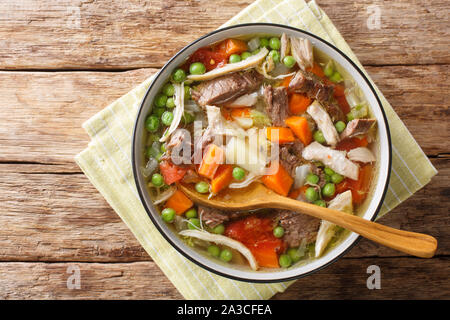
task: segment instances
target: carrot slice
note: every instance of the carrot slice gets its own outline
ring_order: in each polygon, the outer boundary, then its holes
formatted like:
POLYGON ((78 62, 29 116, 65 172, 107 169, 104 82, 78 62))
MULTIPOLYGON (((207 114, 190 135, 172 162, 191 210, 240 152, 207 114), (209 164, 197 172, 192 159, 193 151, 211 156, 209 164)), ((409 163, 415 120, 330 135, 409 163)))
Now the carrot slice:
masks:
POLYGON ((220 50, 224 52, 227 57, 228 57, 232 54, 240 54, 247 50, 248 48, 246 42, 236 39, 226 39, 220 46, 220 50))
POLYGON ((213 179, 216 172, 219 166, 223 163, 224 153, 223 149, 213 144, 210 144, 205 153, 203 157, 198 170, 198 174, 209 179, 213 179))
POLYGON ((280 85, 281 86, 287 88, 289 87, 289 84, 293 76, 289 76, 285 78, 284 78, 280 85))
POLYGON ((293 199, 297 199, 300 194, 305 194, 306 190, 309 186, 307 185, 305 185, 301 187, 293 190, 289 193, 288 197, 293 199))
POLYGON ((211 190, 213 193, 217 193, 224 189, 225 188, 232 182, 233 178, 232 173, 234 168, 230 165, 224 164, 219 167, 214 177, 211 182, 211 190))
POLYGON ((294 93, 289 96, 289 109, 291 114, 296 114, 294 115, 300 114, 305 112, 308 107, 312 102, 312 100, 305 95, 303 94, 294 93))
POLYGON ((231 117, 239 117, 250 118, 251 116, 251 108, 245 107, 241 107, 239 108, 233 108, 231 111, 231 117))
POLYGON ((275 174, 262 176, 262 180, 263 184, 270 189, 284 196, 287 196, 293 183, 293 179, 285 169, 279 162, 278 165, 278 170, 275 174))
POLYGON ((193 206, 193 202, 180 190, 176 190, 174 194, 166 201, 165 207, 174 209, 177 215, 181 215, 182 214, 186 211, 193 206))
POLYGON ((312 140, 312 133, 309 127, 308 120, 304 117, 297 116, 293 116, 286 119, 285 120, 286 125, 288 126, 301 141, 306 146, 310 144, 312 140))
POLYGON ((318 63, 314 62, 313 67, 308 68, 307 71, 314 73, 316 75, 321 78, 326 76, 325 75, 324 72, 321 67, 318 63))
POLYGON ((295 141, 295 138, 291 129, 283 127, 267 127, 266 130, 268 140, 281 144, 286 143, 291 143, 295 141), (278 138, 276 137, 275 130, 278 130, 278 138))

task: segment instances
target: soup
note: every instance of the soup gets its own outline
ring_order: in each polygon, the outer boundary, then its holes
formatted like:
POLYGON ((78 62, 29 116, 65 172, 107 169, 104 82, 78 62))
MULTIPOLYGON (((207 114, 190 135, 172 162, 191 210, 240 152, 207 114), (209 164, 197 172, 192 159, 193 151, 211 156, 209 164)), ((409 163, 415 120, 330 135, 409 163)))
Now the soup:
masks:
POLYGON ((335 62, 313 47, 308 39, 292 37, 283 34, 278 36, 251 36, 227 39, 199 49, 174 71, 154 99, 152 111, 145 120, 147 135, 146 152, 147 164, 142 173, 148 180, 148 191, 163 220, 189 245, 220 261, 261 270, 265 268, 287 268, 295 264, 305 263, 322 255, 338 241, 342 233, 342 229, 328 222, 295 212, 274 209, 246 212, 229 212, 196 204, 177 188, 178 183, 192 184, 197 192, 213 197, 230 189, 244 188, 253 183, 261 183, 275 192, 284 196, 353 214, 365 203, 375 173, 377 132, 375 120, 371 118, 368 106, 358 87, 335 62))

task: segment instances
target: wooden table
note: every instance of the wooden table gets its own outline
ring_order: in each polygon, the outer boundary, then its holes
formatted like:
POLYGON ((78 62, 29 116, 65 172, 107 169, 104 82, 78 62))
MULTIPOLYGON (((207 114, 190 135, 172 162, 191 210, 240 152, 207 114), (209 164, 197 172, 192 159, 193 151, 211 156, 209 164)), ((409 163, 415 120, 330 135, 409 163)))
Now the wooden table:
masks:
MULTIPOLYGON (((74 163, 74 156, 86 146, 89 140, 81 126, 84 121, 151 75, 182 47, 201 35, 213 30, 250 4, 252 0, 197 1, 116 0, 112 1, 70 0, 9 0, 0 5, 0 229, 0 298, 9 299, 85 298, 94 299, 178 299, 183 298, 145 252, 124 224, 74 163), (66 282, 74 265, 80 269, 81 289, 69 289, 66 282)), ((450 298, 449 180, 450 176, 449 92, 449 2, 445 0, 427 1, 359 1, 317 0, 334 22, 439 172, 432 182, 390 213, 382 222, 393 227, 432 234, 440 241, 436 257, 430 260, 417 259, 363 240, 344 257, 327 268, 297 282, 277 299, 445 298, 450 298), (381 290, 370 290, 366 288, 367 268, 370 264, 381 267, 381 290), (367 28, 368 7, 375 4, 381 9, 381 28, 371 30, 367 28)))

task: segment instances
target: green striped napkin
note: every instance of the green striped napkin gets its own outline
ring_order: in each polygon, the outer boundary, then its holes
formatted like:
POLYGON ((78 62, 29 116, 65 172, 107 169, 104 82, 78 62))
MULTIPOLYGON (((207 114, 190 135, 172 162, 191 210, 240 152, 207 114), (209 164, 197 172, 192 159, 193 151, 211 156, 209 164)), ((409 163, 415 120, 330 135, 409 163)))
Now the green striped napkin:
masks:
MULTIPOLYGON (((86 175, 130 229, 147 252, 186 299, 268 299, 278 292, 283 292, 292 282, 269 284, 254 284, 231 280, 211 273, 197 266, 178 253, 160 234, 152 223, 140 202, 134 182, 131 164, 131 135, 139 104, 152 80, 151 76, 140 85, 105 108, 82 125, 91 138, 88 147, 76 156, 75 160, 86 175)), ((379 216, 384 215, 425 185, 437 172, 397 115, 378 89, 374 85, 380 97, 390 125, 393 145, 393 160, 392 173, 388 192, 379 216)), ((252 22, 267 22, 290 25, 310 32, 330 42, 343 51, 363 70, 362 66, 347 44, 327 16, 314 1, 307 3, 301 0, 257 0, 221 27, 237 24, 252 22)))

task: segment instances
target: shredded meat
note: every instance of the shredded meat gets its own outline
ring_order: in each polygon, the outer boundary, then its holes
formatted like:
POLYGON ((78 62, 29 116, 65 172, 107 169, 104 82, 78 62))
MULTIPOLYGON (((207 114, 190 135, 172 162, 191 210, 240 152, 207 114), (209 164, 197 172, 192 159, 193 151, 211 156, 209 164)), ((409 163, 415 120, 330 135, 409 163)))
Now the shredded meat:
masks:
POLYGON ((346 138, 350 138, 359 135, 363 135, 367 133, 372 126, 376 121, 375 119, 354 119, 348 123, 346 129, 342 132, 340 137, 341 139, 342 140, 346 138))
POLYGON ((191 90, 191 96, 200 106, 211 105, 219 105, 231 100, 235 99, 245 94, 255 91, 261 84, 264 77, 254 70, 251 70, 240 73, 238 72, 229 74, 210 80, 203 82, 191 90))
POLYGON ((303 239, 308 243, 314 242, 320 225, 320 219, 315 218, 307 215, 286 210, 278 210, 275 216, 275 220, 283 227, 285 232, 283 238, 287 243, 290 247, 294 247, 299 246, 303 239))
POLYGON ((316 166, 316 165, 312 163, 310 164, 311 170, 311 172, 319 177, 319 182, 317 183, 318 187, 319 185, 322 189, 326 183, 327 183, 325 177, 325 173, 322 168, 316 166))
POLYGON ((292 91, 306 94, 310 99, 316 99, 323 104, 327 104, 330 100, 333 94, 333 86, 327 85, 318 77, 312 73, 307 71, 299 70, 292 79, 289 84, 289 90, 292 91))
POLYGON ((339 105, 334 102, 330 103, 324 104, 324 107, 327 112, 333 121, 333 122, 342 121, 346 122, 346 117, 344 113, 340 107, 339 106, 339 105))
POLYGON ((282 87, 274 88, 269 85, 264 88, 264 96, 266 104, 266 111, 272 121, 273 125, 281 127, 286 127, 284 120, 289 116, 288 107, 288 97, 286 88, 282 87))
POLYGON ((203 206, 199 206, 198 209, 198 214, 199 216, 205 223, 208 227, 213 228, 220 224, 221 224, 228 221, 229 219, 229 215, 218 209, 217 209, 210 207, 203 206))

